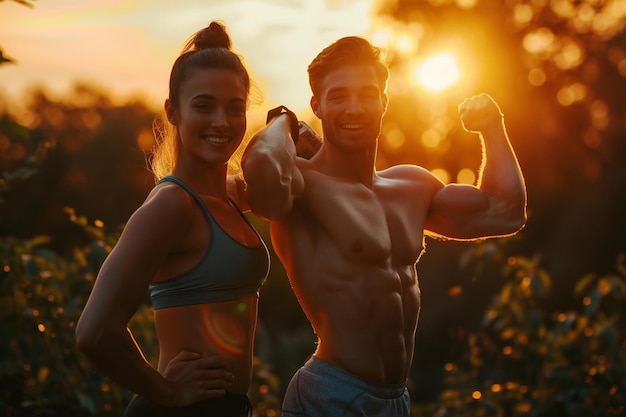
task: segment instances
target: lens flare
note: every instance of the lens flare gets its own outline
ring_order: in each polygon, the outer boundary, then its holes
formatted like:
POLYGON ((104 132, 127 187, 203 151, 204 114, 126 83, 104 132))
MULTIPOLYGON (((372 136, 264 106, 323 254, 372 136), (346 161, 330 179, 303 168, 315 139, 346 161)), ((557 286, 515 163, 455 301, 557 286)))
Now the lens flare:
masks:
POLYGON ((216 350, 233 354, 242 354, 246 346, 246 342, 247 338, 245 329, 239 321, 228 314, 219 312, 213 312, 207 320, 207 329, 210 336, 212 345, 215 346, 216 350))

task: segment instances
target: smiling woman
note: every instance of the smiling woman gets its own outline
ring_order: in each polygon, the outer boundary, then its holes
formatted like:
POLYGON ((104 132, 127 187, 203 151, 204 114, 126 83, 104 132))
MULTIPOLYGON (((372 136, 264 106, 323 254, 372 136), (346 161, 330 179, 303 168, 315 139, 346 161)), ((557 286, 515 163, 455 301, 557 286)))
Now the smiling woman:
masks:
POLYGON ((165 109, 170 132, 157 142, 151 166, 157 183, 144 202, 129 219, 119 240, 101 267, 94 287, 76 327, 77 346, 112 380, 137 394, 126 408, 125 416, 189 417, 215 415, 234 417, 252 416, 252 407, 247 395, 251 383, 254 340, 258 310, 259 291, 268 273, 269 257, 265 243, 240 210, 248 206, 245 190, 240 177, 227 175, 228 162, 243 139, 247 125, 247 110, 250 94, 250 76, 240 57, 232 51, 230 37, 221 23, 215 21, 190 37, 172 68, 165 109), (150 294, 159 349, 158 365, 156 369, 145 359, 127 327, 142 301, 146 292, 150 294))

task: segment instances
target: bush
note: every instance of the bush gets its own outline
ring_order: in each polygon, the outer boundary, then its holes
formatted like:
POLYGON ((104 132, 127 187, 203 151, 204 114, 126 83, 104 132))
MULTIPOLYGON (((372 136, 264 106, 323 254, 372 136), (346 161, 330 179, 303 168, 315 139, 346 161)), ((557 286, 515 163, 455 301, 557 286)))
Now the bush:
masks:
MULTIPOLYGON (((554 312, 542 303, 549 291, 551 281, 548 272, 541 268, 539 260, 511 256, 503 267, 502 274, 506 280, 501 290, 485 311, 482 331, 469 334, 462 342, 466 344, 465 353, 457 362, 446 364, 446 388, 440 395, 441 406, 435 416, 477 417, 482 416, 582 417, 619 416, 626 414, 626 340, 624 336, 624 315, 626 304, 626 269, 623 256, 617 261, 616 274, 607 276, 588 275, 579 280, 573 290, 582 302, 579 311, 554 312)), ((476 267, 485 261, 474 258, 476 267)), ((477 249, 474 254, 485 253, 477 249)), ((492 241, 483 244, 493 246, 492 241)))

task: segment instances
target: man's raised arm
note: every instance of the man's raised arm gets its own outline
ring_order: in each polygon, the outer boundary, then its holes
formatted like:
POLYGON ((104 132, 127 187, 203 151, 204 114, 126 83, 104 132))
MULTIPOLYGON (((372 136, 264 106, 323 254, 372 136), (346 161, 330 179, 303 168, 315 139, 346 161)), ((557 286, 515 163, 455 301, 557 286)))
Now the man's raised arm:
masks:
POLYGON ((526 224, 526 189, 522 173, 515 154, 508 138, 500 109, 490 96, 483 94, 464 101, 458 108, 465 130, 480 134, 484 152, 476 186, 452 184, 445 186, 434 195, 427 227, 435 233, 447 237, 459 239, 470 239, 511 235, 520 230, 526 224))
POLYGON ((247 196, 250 208, 257 216, 269 220, 275 220, 283 217, 291 211, 294 199, 302 193, 304 186, 304 181, 301 173, 296 164, 296 148, 292 137, 297 131, 297 120, 292 114, 282 113, 268 121, 268 125, 255 133, 244 153, 242 160, 242 168, 247 187, 247 196), (296 129, 294 131, 294 121, 296 125, 296 129))

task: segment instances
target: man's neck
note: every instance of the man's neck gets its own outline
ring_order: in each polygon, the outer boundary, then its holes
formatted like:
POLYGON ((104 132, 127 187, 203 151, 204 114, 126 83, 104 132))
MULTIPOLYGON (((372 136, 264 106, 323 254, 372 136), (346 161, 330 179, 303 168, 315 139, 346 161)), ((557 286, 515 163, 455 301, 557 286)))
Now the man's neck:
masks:
POLYGON ((332 147, 325 144, 314 158, 312 162, 318 167, 319 171, 327 175, 348 181, 352 181, 361 183, 370 188, 373 183, 375 175, 375 168, 376 148, 361 152, 345 152, 332 147))

